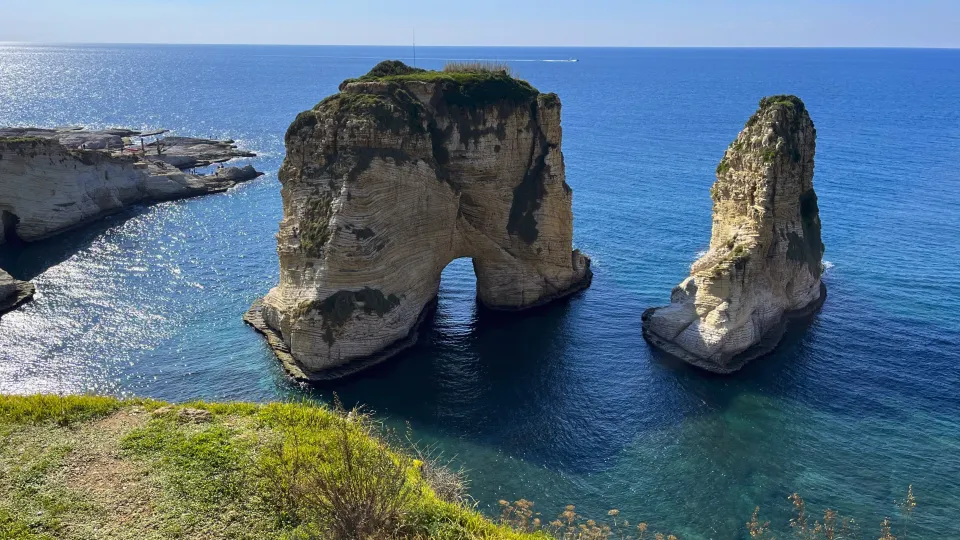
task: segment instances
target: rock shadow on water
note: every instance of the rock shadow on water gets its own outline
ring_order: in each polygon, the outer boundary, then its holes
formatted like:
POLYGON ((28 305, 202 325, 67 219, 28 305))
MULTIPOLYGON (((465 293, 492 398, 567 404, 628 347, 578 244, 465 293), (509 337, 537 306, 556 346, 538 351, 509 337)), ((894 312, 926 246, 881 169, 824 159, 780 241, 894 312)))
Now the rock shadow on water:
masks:
POLYGON ((149 210, 149 205, 138 205, 125 208, 118 212, 43 240, 27 243, 0 245, 0 267, 18 279, 30 281, 49 269, 66 261, 75 255, 89 248, 112 229, 122 225, 129 220, 143 214, 149 210))
POLYGON ((854 418, 858 418, 898 414, 895 409, 854 392, 843 392, 847 384, 844 373, 831 373, 823 369, 823 360, 813 357, 817 348, 812 345, 819 339, 829 339, 823 334, 830 330, 821 327, 825 309, 830 310, 828 302, 814 310, 793 316, 785 322, 785 327, 774 347, 746 364, 743 368, 733 375, 712 373, 694 366, 655 347, 649 346, 651 361, 675 378, 677 384, 686 391, 688 401, 700 404, 689 409, 686 416, 691 419, 709 415, 724 414, 737 407, 738 400, 750 396, 773 399, 777 402, 791 401, 820 410, 828 410, 833 414, 854 418))
POLYGON ((608 409, 602 388, 587 388, 570 363, 573 352, 569 327, 576 323, 586 304, 583 291, 561 300, 519 313, 491 310, 474 300, 468 321, 452 320, 450 310, 463 308, 443 298, 419 328, 420 339, 413 347, 357 376, 308 386, 310 395, 328 403, 337 398, 347 407, 362 406, 376 412, 378 417, 410 422, 416 433, 465 439, 548 467, 587 472, 600 470, 631 438, 619 425, 595 423, 596 408, 608 409))

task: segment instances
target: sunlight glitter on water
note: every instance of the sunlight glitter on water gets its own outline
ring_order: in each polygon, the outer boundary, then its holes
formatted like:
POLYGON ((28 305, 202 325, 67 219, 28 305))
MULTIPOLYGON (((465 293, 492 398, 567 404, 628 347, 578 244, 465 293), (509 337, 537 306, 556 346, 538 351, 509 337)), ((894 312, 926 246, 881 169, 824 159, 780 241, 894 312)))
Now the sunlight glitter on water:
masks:
MULTIPOLYGON (((960 262, 951 239, 960 228, 960 145, 960 60, 945 51, 557 50, 553 56, 581 58, 577 64, 527 63, 522 72, 538 87, 562 95, 567 180, 574 190, 575 245, 594 257, 595 284, 567 302, 511 318, 478 309, 470 260, 456 260, 444 271, 439 308, 417 347, 359 378, 312 391, 288 382, 262 340, 239 320, 240 314, 278 280, 275 235, 281 215, 277 170, 284 154, 282 136, 291 119, 373 64, 347 57, 392 57, 399 49, 343 50, 334 48, 102 47, 0 47, 0 124, 167 127, 181 134, 231 137, 262 154, 253 163, 268 176, 220 195, 141 208, 15 253, 0 248, 0 266, 37 283, 37 300, 0 320, 0 392, 99 392, 177 400, 331 399, 334 390, 346 404, 361 403, 401 426, 409 420, 419 436, 436 441, 474 473, 472 494, 494 512, 497 499, 531 498, 546 515, 571 503, 590 516, 614 507, 690 538, 731 538, 758 503, 769 520, 784 521, 787 494, 800 490, 813 506, 835 505, 871 524, 893 510, 890 503, 911 482, 921 501, 917 538, 945 538, 960 515, 960 403, 960 315, 949 302, 960 295, 960 262), (790 332, 778 352, 729 379, 706 376, 652 352, 639 335, 643 308, 664 303, 710 238, 711 187, 717 162, 762 95, 792 91, 804 97, 818 127, 817 182, 827 253, 829 300, 811 326, 790 332)), ((490 50, 437 50, 437 57, 490 57, 490 50)))

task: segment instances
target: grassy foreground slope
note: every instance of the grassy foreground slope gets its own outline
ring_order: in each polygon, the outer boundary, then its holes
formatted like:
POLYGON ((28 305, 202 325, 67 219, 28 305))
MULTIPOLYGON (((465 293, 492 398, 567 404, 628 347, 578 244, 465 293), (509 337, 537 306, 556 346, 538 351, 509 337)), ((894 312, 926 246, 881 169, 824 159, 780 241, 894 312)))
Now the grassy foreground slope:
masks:
POLYGON ((364 416, 307 404, 194 403, 176 406, 149 400, 123 400, 89 396, 0 396, 0 540, 127 538, 142 540, 158 538, 273 538, 294 539, 321 538, 540 538, 495 525, 464 505, 444 498, 429 484, 425 463, 387 447, 364 416))

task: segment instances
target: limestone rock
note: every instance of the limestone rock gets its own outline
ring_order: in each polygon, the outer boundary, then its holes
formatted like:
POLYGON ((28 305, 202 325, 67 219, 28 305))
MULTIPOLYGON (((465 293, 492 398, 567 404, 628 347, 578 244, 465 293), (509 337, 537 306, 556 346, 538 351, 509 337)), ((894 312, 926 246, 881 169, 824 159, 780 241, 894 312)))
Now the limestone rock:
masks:
POLYGON ((823 248, 817 198, 813 185, 816 130, 802 101, 794 96, 766 97, 728 150, 717 168, 717 180, 711 191, 713 202, 713 224, 709 251, 692 265, 690 277, 673 290, 670 306, 649 309, 642 315, 644 336, 657 347, 696 366, 719 374, 739 370, 746 362, 772 350, 781 339, 787 319, 817 310, 827 295, 821 280, 823 248))
POLYGON ((252 180, 264 174, 258 171, 251 165, 247 165, 243 167, 224 167, 216 170, 208 180, 215 180, 223 182, 228 182, 237 183, 252 180))
POLYGON ((212 159, 226 160, 239 153, 229 142, 166 147, 161 156, 121 150, 122 138, 139 133, 122 130, 99 132, 43 130, 34 128, 0 128, 0 243, 39 240, 118 211, 133 204, 174 199, 222 191, 258 175, 251 167, 220 169, 214 174, 204 176, 187 173, 167 163, 166 158, 192 167, 212 159), (222 149, 216 155, 215 147, 222 149))
POLYGON ((479 301, 493 309, 518 310, 540 305, 588 286, 592 276, 588 258, 572 248, 572 191, 566 183, 561 145, 560 102, 556 94, 544 94, 501 71, 429 72, 386 61, 361 79, 344 81, 337 93, 297 117, 286 134, 286 157, 280 172, 284 215, 278 236, 280 283, 245 318, 268 336, 289 372, 301 378, 322 379, 346 375, 389 356, 414 341, 417 324, 437 296, 442 269, 455 258, 473 258, 479 301))
POLYGON ((16 280, 0 268, 0 315, 16 308, 30 300, 34 296, 35 289, 32 283, 16 280))

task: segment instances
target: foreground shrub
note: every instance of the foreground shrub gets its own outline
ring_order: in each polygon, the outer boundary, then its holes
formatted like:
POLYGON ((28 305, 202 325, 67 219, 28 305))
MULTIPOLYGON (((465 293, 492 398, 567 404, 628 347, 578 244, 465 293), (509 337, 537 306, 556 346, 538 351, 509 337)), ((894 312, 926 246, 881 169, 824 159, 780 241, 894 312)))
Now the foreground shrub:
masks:
POLYGON ((396 448, 404 448, 408 454, 413 457, 413 462, 425 484, 430 487, 438 498, 446 502, 467 507, 474 507, 477 503, 468 495, 469 483, 466 471, 463 467, 454 464, 454 458, 447 458, 445 454, 437 444, 425 444, 421 441, 414 439, 413 432, 408 423, 405 438, 401 441, 392 436, 390 446, 396 448))
POLYGON ((411 465, 408 460, 390 451, 381 441, 372 437, 368 416, 353 411, 337 418, 321 437, 306 437, 297 431, 288 431, 262 452, 261 465, 269 491, 282 513, 310 531, 318 533, 326 531, 335 538, 350 539, 382 538, 399 536, 407 514, 422 488, 420 481, 410 474, 411 465))

